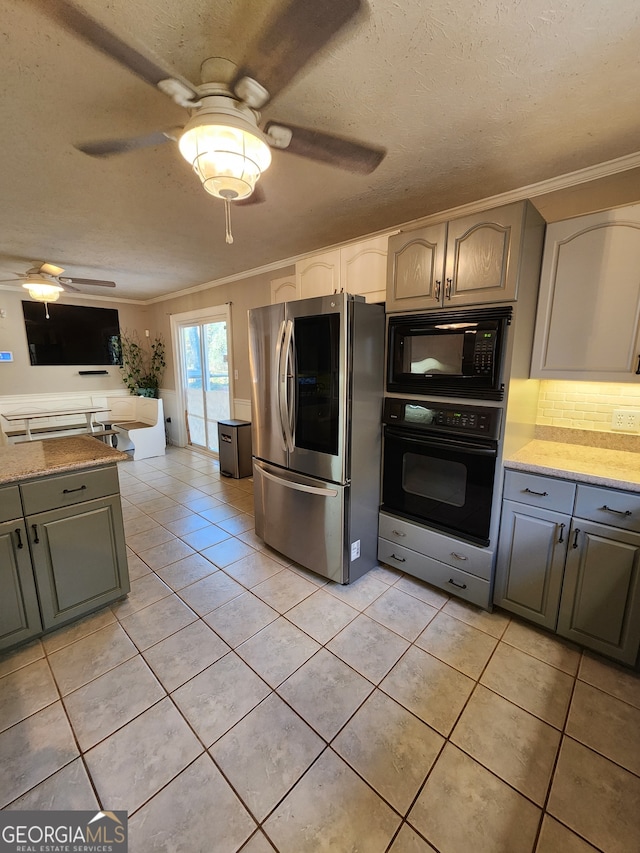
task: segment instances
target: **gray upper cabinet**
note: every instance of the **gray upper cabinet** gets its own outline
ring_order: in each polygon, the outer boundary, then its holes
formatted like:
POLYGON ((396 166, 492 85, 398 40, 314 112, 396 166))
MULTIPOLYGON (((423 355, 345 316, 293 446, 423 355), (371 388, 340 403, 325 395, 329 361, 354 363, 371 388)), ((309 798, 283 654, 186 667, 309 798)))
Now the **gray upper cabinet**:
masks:
POLYGON ((415 310, 516 300, 520 270, 524 255, 524 237, 532 228, 541 233, 543 226, 542 219, 529 202, 523 201, 495 209, 392 236, 389 240, 387 274, 387 311, 415 310))
POLYGON ((634 382, 640 381, 640 282, 640 204, 554 223, 547 227, 531 371, 532 377, 553 379, 634 382))

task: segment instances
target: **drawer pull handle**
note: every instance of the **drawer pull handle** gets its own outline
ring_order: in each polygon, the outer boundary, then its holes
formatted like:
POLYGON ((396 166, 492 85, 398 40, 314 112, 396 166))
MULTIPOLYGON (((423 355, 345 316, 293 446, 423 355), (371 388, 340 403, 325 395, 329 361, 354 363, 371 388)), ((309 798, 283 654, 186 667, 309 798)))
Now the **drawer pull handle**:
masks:
POLYGON ((527 487, 523 490, 524 492, 532 495, 539 496, 543 497, 548 495, 548 492, 545 491, 541 492, 536 491, 532 490, 527 487))
POLYGON ((397 536, 400 537, 405 537, 406 535, 406 533, 397 530, 393 530, 392 533, 397 536))
POLYGON ((440 301, 441 289, 441 284, 442 284, 441 280, 436 280, 435 283, 436 287, 435 288, 435 295, 434 297, 436 301, 440 301))
POLYGON ((608 507, 605 503, 601 508, 603 510, 624 516, 625 517, 632 515, 632 511, 623 511, 608 507))
POLYGON ((402 563, 406 562, 406 558, 401 557, 394 554, 392 554, 390 556, 397 561, 402 563))
POLYGON ((40 540, 39 539, 38 535, 37 526, 36 524, 32 524, 32 528, 34 536, 33 540, 34 544, 38 544, 40 540))
POLYGON ((75 492, 82 491, 87 489, 87 486, 83 484, 79 487, 74 489, 63 489, 63 494, 69 494, 75 492))
POLYGON ((455 552, 451 552, 450 556, 451 556, 456 559, 463 561, 467 561, 468 557, 457 553, 455 552))
POLYGON ((24 547, 21 536, 21 532, 20 528, 16 528, 15 532, 17 539, 17 543, 18 541, 17 547, 18 549, 22 549, 24 547))
POLYGON ((456 582, 452 579, 450 578, 447 582, 458 588, 462 589, 466 589, 468 585, 464 584, 460 584, 456 582))
POLYGON ((580 529, 576 529, 575 532, 574 540, 572 546, 573 549, 577 549, 578 545, 578 538, 580 531, 580 529))
POLYGON ((564 542, 564 538, 563 538, 565 526, 566 526, 565 523, 561 523, 559 526, 560 531, 560 535, 558 540, 558 544, 560 544, 564 542))

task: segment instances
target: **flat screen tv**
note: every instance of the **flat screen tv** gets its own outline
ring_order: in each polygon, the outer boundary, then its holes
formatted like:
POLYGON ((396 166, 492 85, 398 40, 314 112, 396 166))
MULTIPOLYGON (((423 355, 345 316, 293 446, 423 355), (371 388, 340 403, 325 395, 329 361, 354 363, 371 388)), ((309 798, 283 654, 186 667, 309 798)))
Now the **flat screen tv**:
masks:
POLYGON ((65 304, 54 304, 49 306, 49 319, 46 318, 45 305, 37 302, 23 301, 22 303, 31 365, 50 365, 116 365, 121 364, 119 342, 120 329, 117 309, 80 306, 65 304))

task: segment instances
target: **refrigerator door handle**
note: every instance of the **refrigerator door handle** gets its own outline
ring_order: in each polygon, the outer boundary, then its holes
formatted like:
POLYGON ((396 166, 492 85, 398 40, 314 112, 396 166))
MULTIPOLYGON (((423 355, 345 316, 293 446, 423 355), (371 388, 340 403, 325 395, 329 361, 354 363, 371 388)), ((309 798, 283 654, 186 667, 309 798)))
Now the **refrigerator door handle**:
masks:
POLYGON ((283 364, 285 356, 286 350, 283 345, 286 329, 287 321, 283 320, 279 328, 276 349, 276 354, 277 374, 275 378, 275 395, 280 423, 280 428, 279 433, 283 449, 286 453, 288 446, 286 429, 285 425, 287 421, 286 408, 286 363, 283 364))
POLYGON ((293 382, 294 378, 293 367, 294 345, 294 323, 290 319, 285 321, 284 341, 282 347, 280 381, 280 414, 287 451, 293 452, 295 446, 294 439, 294 405, 293 382))
POLYGON ((310 486, 305 484, 293 482, 287 479, 277 477, 260 466, 260 472, 262 476, 279 484, 293 489, 299 491, 311 494, 328 497, 337 497, 339 492, 335 489, 310 486))

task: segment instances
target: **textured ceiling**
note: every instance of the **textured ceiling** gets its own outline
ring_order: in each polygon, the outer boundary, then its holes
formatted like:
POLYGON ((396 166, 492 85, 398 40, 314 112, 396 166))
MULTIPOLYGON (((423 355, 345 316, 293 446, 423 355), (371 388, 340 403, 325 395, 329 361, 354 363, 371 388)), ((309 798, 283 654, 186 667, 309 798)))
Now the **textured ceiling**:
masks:
MULTIPOLYGON (((223 203, 207 195, 172 143, 103 160, 91 158, 74 149, 74 143, 137 135, 185 123, 186 112, 116 63, 58 27, 28 0, 0 0, 0 279, 36 260, 58 263, 74 276, 115 279, 121 298, 150 298, 263 265, 640 150, 639 92, 640 4, 633 0, 370 0, 367 13, 351 25, 267 107, 263 116, 319 129, 387 147, 389 154, 375 173, 361 177, 277 151, 262 181, 266 202, 233 210, 234 245, 225 245, 223 203)), ((268 0, 78 0, 79 4, 125 40, 146 47, 186 77, 198 83, 201 61, 213 55, 239 60, 242 46, 277 3, 268 0)))

